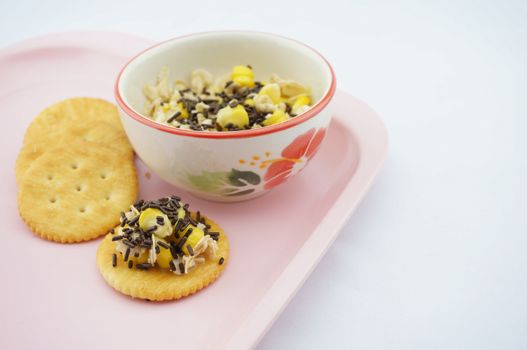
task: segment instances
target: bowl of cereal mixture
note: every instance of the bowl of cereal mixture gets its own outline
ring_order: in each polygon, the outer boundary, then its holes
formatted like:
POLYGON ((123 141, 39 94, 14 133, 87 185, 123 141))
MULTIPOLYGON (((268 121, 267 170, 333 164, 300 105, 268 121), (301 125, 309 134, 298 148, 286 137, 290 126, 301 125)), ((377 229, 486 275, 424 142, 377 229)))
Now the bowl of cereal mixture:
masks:
POLYGON ((176 38, 151 47, 131 59, 120 72, 115 85, 115 94, 124 128, 138 156, 159 176, 170 183, 203 198, 219 201, 239 201, 256 197, 280 185, 301 171, 314 156, 324 139, 331 116, 331 102, 336 86, 334 73, 328 61, 313 49, 297 41, 266 33, 238 31, 226 31, 195 34, 176 38))

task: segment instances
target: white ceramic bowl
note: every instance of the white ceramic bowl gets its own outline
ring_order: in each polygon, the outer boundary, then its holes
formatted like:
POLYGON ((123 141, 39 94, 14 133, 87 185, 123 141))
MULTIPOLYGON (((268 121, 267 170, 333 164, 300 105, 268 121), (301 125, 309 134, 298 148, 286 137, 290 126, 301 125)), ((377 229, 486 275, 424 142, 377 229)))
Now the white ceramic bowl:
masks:
POLYGON ((115 88, 115 95, 125 130, 138 156, 159 176, 170 183, 203 198, 219 201, 238 201, 256 197, 277 186, 298 173, 314 155, 323 139, 331 116, 329 105, 336 88, 335 76, 329 63, 318 52, 299 42, 276 35, 256 32, 226 31, 194 34, 173 39, 154 46, 142 52, 128 62, 118 76, 115 88), (153 84, 161 67, 166 66, 170 68, 172 78, 187 79, 192 69, 205 68, 215 76, 229 72, 233 65, 250 64, 255 68, 256 80, 266 80, 273 72, 284 78, 289 78, 311 87, 314 104, 308 111, 288 121, 263 128, 228 132, 202 132, 175 128, 155 122, 143 115, 144 98, 142 90, 145 83, 153 84))

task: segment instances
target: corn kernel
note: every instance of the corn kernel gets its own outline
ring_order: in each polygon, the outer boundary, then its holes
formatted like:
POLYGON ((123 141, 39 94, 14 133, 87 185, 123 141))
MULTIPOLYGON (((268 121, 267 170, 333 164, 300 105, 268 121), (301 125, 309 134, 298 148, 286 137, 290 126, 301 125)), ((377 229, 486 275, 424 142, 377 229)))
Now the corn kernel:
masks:
POLYGON ((253 107, 255 106, 255 103, 253 99, 249 98, 245 100, 244 103, 245 105, 253 107))
POLYGON ((267 126, 283 122, 289 119, 288 115, 283 111, 279 109, 276 109, 273 113, 266 118, 262 123, 266 126, 267 126))
POLYGON ((192 232, 188 237, 185 242, 184 246, 182 248, 182 252, 187 255, 190 255, 190 252, 188 250, 188 245, 190 245, 192 250, 194 250, 199 242, 204 236, 204 232, 200 228, 193 226, 192 227, 192 232))
POLYGON ((162 105, 162 110, 165 114, 166 113, 173 107, 169 104, 171 103, 166 103, 162 105))
POLYGON ((292 106, 292 111, 295 115, 296 114, 300 107, 306 106, 310 105, 311 101, 310 97, 306 95, 300 95, 296 97, 295 101, 292 106))
MULTIPOLYGON (((157 254, 156 262, 158 266, 162 268, 167 269, 170 267, 170 262, 173 258, 170 249, 165 249, 167 248, 160 247, 159 254, 157 254)), ((161 241, 160 238, 156 240, 161 241)), ((164 242, 167 243, 166 241, 162 240, 164 242)))
POLYGON ((177 214, 179 219, 183 219, 185 216, 185 211, 183 207, 181 207, 177 210, 177 214))
POLYGON ((247 66, 240 65, 238 66, 233 67, 231 75, 231 80, 241 86, 248 87, 252 87, 255 85, 254 80, 254 73, 251 68, 247 67, 247 66))
POLYGON ((259 92, 260 95, 266 95, 270 97, 273 103, 274 104, 278 104, 280 101, 281 96, 280 95, 280 88, 278 84, 268 84, 264 86, 263 86, 259 92))
POLYGON ((255 85, 254 80, 254 79, 248 76, 243 75, 239 75, 232 78, 233 82, 234 82, 243 87, 252 87, 255 85))
POLYGON ((177 119, 184 119, 188 118, 189 114, 187 110, 184 106, 182 102, 180 102, 179 101, 178 106, 180 110, 181 114, 177 119))
POLYGON ((216 120, 219 125, 224 128, 228 125, 231 124, 239 128, 243 128, 249 124, 249 118, 247 113, 245 109, 242 105, 238 105, 234 108, 227 106, 219 110, 217 116, 216 120))
POLYGON ((168 217, 163 212, 158 209, 152 208, 148 208, 142 212, 139 217, 139 225, 143 230, 147 230, 152 227, 156 227, 156 229, 153 233, 157 236, 162 237, 168 236, 172 234, 172 226, 170 222, 168 217), (159 225, 157 222, 157 217, 163 217, 163 225, 159 225))
POLYGON ((254 79, 254 73, 252 69, 246 66, 242 65, 238 65, 233 67, 231 75, 231 78, 233 78, 237 76, 247 76, 253 79, 254 79))

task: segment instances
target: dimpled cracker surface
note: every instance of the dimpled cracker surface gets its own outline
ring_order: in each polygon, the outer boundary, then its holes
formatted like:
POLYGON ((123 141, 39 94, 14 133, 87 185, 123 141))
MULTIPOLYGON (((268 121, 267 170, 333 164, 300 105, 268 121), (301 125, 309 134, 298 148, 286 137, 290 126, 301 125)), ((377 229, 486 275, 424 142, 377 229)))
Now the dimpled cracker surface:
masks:
POLYGON ((79 141, 66 147, 49 150, 37 159, 26 172, 21 180, 18 197, 19 212, 26 224, 40 237, 57 242, 70 243, 83 241, 95 238, 105 233, 119 223, 119 213, 128 209, 137 196, 137 181, 135 167, 131 158, 122 158, 118 153, 109 151, 108 147, 95 143, 79 141))
POLYGON ((91 119, 76 121, 69 119, 59 122, 51 132, 47 132, 45 129, 35 129, 29 138, 27 136, 22 148, 17 158, 15 171, 17 183, 19 184, 25 172, 33 162, 48 150, 63 145, 68 145, 73 142, 84 141, 88 141, 105 144, 114 148, 116 152, 122 152, 124 157, 133 157, 133 150, 122 128, 117 127, 108 122, 99 120, 91 119))
POLYGON ((122 126, 116 106, 104 100, 96 98, 70 98, 54 104, 46 108, 35 117, 27 129, 24 139, 24 143, 36 142, 44 135, 52 136, 63 131, 59 129, 66 123, 76 124, 84 121, 92 120, 103 121, 109 123, 120 130, 122 130, 122 126))
POLYGON ((115 244, 112 240, 113 235, 108 234, 98 247, 96 260, 98 267, 103 277, 109 285, 118 291, 134 298, 147 299, 153 301, 159 301, 179 299, 194 293, 209 285, 216 280, 224 269, 228 261, 229 251, 229 245, 228 240, 222 229, 215 223, 207 218, 207 223, 211 224, 211 231, 220 232, 217 255, 214 259, 207 257, 205 262, 199 264, 186 275, 177 275, 167 270, 160 269, 156 267, 146 271, 133 268, 129 269, 126 262, 124 262, 122 256, 118 253, 116 268, 112 266, 112 256, 115 252, 115 244), (225 259, 221 266, 218 262, 221 256, 225 259))

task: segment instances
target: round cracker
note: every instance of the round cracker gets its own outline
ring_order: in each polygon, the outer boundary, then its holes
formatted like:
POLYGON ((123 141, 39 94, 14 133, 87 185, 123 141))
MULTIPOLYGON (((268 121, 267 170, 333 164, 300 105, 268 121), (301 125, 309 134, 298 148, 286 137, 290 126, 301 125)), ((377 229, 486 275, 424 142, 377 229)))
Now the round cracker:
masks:
POLYGON ((108 147, 95 143, 79 141, 61 149, 57 148, 48 151, 37 159, 27 171, 22 179, 18 196, 19 213, 28 226, 40 237, 53 241, 64 243, 71 243, 93 239, 107 232, 119 222, 119 212, 127 210, 134 201, 138 193, 136 173, 132 158, 121 157, 119 153, 109 152, 108 147))
POLYGON ((16 180, 19 185, 25 172, 33 162, 48 150, 65 144, 69 145, 73 142, 82 141, 87 141, 99 143, 112 147, 117 152, 122 152, 125 157, 133 157, 133 150, 124 132, 110 123, 105 121, 89 119, 77 123, 70 120, 61 121, 60 127, 56 127, 52 132, 46 133, 42 131, 38 133, 36 131, 31 133, 31 141, 26 140, 17 158, 15 169, 16 180))
POLYGON ((211 231, 220 232, 218 243, 217 257, 213 259, 207 258, 205 262, 198 264, 187 275, 177 275, 165 269, 153 268, 145 271, 134 268, 130 269, 120 256, 118 256, 116 268, 112 264, 112 256, 116 253, 115 244, 112 240, 113 234, 108 234, 98 247, 96 259, 99 270, 106 282, 116 290, 131 297, 156 301, 175 300, 192 294, 204 288, 216 280, 224 269, 229 257, 229 242, 223 230, 215 223, 207 217, 207 221, 211 226, 211 231), (218 264, 220 257, 224 258, 223 265, 218 264))
POLYGON ((83 121, 94 120, 107 122, 122 131, 123 130, 118 111, 115 105, 102 99, 94 98, 71 98, 59 102, 48 107, 42 111, 33 119, 26 132, 24 142, 36 142, 40 139, 41 135, 54 135, 61 132, 60 128, 57 128, 58 125, 63 126, 65 121, 73 124, 77 124, 83 121))

